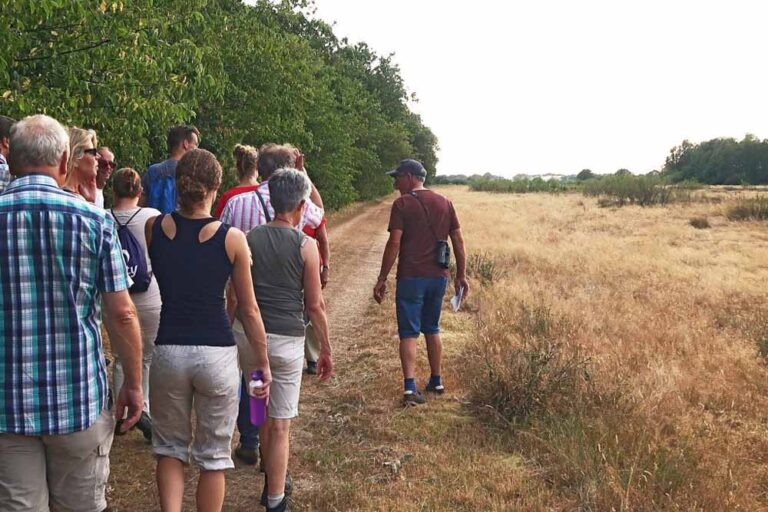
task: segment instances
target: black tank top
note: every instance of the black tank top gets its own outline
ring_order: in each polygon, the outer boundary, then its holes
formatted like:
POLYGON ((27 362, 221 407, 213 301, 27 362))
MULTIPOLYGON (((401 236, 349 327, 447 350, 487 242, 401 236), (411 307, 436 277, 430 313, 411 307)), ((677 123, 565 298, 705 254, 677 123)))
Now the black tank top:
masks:
POLYGON ((233 266, 226 253, 225 239, 230 226, 222 223, 212 238, 200 243, 199 234, 203 227, 216 219, 188 219, 174 212, 172 217, 176 225, 176 235, 174 239, 167 238, 161 226, 164 215, 157 218, 152 228, 152 238, 149 250, 153 270, 158 282, 162 299, 160 323, 155 345, 186 345, 231 346, 235 344, 225 308, 224 288, 231 274, 233 266))

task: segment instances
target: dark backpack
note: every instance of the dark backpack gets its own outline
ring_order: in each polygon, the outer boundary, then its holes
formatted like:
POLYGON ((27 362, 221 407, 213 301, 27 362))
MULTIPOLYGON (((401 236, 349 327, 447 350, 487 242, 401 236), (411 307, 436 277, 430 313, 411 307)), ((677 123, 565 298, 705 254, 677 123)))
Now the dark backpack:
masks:
POLYGON ((171 176, 160 176, 151 183, 148 197, 147 206, 154 208, 165 214, 173 212, 176 208, 177 202, 175 177, 171 176))
POLYGON ((121 225, 117 219, 112 209, 111 211, 112 215, 118 227, 117 232, 123 256, 129 277, 133 280, 133 284, 129 289, 130 293, 146 292, 149 287, 152 277, 152 272, 148 270, 147 262, 145 252, 143 248, 128 228, 128 226, 135 216, 140 212, 141 208, 129 218, 126 223, 121 225))

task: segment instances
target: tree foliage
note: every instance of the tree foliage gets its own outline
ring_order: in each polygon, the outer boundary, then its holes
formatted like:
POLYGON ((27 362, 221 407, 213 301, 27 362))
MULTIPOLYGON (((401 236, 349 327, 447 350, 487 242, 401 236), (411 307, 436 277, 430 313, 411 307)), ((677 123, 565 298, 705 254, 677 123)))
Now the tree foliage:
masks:
POLYGON ((165 137, 169 125, 194 122, 202 131, 202 146, 215 152, 225 166, 225 187, 236 182, 230 152, 235 143, 291 142, 306 152, 308 170, 332 208, 359 198, 372 198, 391 191, 391 181, 383 173, 404 157, 420 158, 432 177, 435 173, 437 141, 434 135, 408 107, 409 96, 392 56, 379 56, 364 43, 352 45, 335 37, 329 25, 312 17, 310 1, 295 0, 271 3, 264 0, 249 6, 238 0, 136 0, 129 2, 92 0, 7 0, 3 10, 8 24, 0 33, 0 113, 19 118, 42 111, 68 124, 96 129, 101 142, 112 147, 120 164, 142 170, 166 154, 165 137))
POLYGON ((673 181, 694 180, 707 184, 726 185, 753 184, 751 185, 768 184, 768 140, 760 140, 748 133, 741 142, 731 138, 719 138, 695 144, 686 140, 671 150, 662 173, 673 181))

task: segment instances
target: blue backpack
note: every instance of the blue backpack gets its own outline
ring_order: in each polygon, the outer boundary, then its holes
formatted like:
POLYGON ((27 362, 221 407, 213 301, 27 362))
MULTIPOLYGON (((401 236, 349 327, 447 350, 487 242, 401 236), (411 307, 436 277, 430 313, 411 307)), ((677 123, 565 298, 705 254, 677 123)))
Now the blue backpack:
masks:
POLYGON ((161 176, 152 181, 148 195, 147 206, 154 208, 165 214, 170 213, 176 210, 177 202, 175 177, 171 176, 161 176))
POLYGON ((130 218, 126 223, 121 225, 117 219, 112 209, 111 211, 112 215, 118 227, 117 232, 128 274, 133 281, 133 285, 129 289, 130 293, 146 292, 149 287, 152 277, 152 272, 148 270, 147 262, 145 252, 143 248, 128 228, 128 226, 141 209, 140 207, 130 218))

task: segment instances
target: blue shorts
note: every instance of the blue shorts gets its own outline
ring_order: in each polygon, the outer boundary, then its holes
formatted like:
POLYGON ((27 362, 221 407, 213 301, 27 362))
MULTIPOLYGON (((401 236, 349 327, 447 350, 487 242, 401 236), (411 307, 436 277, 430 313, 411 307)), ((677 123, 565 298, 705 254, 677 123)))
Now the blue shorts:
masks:
POLYGON ((440 333, 439 324, 442 301, 446 290, 448 277, 430 277, 426 278, 412 277, 398 280, 396 290, 396 307, 399 338, 406 338, 418 337, 420 333, 429 334, 440 333))

